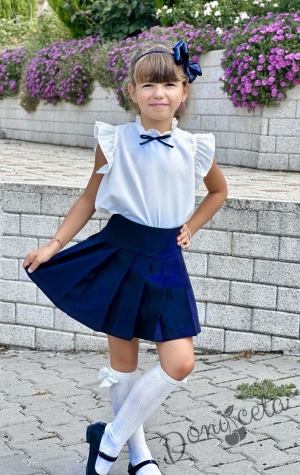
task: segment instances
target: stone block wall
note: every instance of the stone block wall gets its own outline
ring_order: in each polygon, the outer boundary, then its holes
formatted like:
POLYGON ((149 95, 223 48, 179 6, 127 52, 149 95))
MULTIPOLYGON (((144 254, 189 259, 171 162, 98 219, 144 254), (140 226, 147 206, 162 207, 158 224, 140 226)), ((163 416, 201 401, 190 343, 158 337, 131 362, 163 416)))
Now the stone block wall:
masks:
MULTIPOLYGON (((194 340, 195 347, 201 350, 219 352, 237 352, 250 349, 265 351, 294 350, 300 351, 299 327, 300 307, 300 203, 235 199, 228 198, 220 211, 192 238, 192 247, 183 253, 196 298, 202 331, 194 340)), ((106 347, 106 337, 78 323, 55 308, 39 289, 28 278, 21 264, 28 252, 47 243, 72 205, 80 195, 82 189, 28 184, 0 184, 1 208, 0 345, 15 345, 48 350, 97 350, 106 347)), ((109 215, 96 213, 69 245, 73 244, 100 230, 107 222, 109 215)), ((202 197, 196 196, 196 207, 200 204, 202 197)), ((150 342, 142 342, 142 347, 153 346, 150 342)))
MULTIPOLYGON (((185 116, 180 119, 179 126, 191 132, 214 132, 216 139, 216 156, 218 163, 270 170, 300 171, 300 85, 296 86, 288 92, 288 99, 279 102, 279 107, 265 108, 249 112, 244 108, 235 108, 221 89, 222 84, 218 79, 224 74, 220 64, 223 50, 211 52, 202 56, 200 62, 204 75, 193 83, 189 102, 185 116)), ((8 98, 1 101, 0 116, 0 127, 6 134, 7 138, 83 147, 93 147, 93 127, 96 120, 108 122, 113 125, 125 123, 133 119, 133 115, 124 111, 118 104, 113 92, 96 85, 90 103, 79 107, 64 102, 53 105, 40 103, 35 113, 28 113, 20 107, 18 98, 8 98)))

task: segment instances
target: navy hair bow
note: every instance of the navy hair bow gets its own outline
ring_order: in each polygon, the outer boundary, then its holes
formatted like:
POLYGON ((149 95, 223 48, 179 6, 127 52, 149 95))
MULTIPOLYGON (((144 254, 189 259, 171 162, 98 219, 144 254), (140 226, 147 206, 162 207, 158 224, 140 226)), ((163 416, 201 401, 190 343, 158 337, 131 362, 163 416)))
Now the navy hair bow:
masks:
POLYGON ((189 56, 188 47, 186 43, 181 39, 173 48, 174 54, 174 59, 176 64, 184 66, 184 70, 187 75, 189 79, 188 83, 192 83, 197 77, 202 75, 202 71, 199 64, 189 60, 189 56))

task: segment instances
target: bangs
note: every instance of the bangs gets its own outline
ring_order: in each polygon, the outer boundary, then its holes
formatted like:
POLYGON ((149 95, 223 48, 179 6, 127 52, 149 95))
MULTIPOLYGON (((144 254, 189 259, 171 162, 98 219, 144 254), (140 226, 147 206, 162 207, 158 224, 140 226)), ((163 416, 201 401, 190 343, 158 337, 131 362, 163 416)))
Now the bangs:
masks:
POLYGON ((187 82, 187 78, 183 70, 182 66, 176 65, 174 59, 170 54, 158 53, 152 53, 145 56, 135 65, 134 76, 135 83, 156 83, 173 82, 180 81, 187 82))

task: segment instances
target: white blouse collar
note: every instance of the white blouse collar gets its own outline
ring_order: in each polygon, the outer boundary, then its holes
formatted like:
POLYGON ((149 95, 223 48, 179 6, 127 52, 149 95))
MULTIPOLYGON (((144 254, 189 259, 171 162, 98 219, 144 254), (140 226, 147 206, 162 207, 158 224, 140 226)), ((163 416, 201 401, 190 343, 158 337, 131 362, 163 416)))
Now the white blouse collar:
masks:
POLYGON ((175 118, 172 119, 172 130, 170 131, 165 132, 162 134, 158 131, 155 129, 150 129, 146 131, 142 124, 141 123, 141 117, 140 115, 136 115, 136 124, 140 134, 143 134, 150 135, 154 132, 158 135, 162 135, 171 134, 175 132, 178 122, 179 121, 175 118))

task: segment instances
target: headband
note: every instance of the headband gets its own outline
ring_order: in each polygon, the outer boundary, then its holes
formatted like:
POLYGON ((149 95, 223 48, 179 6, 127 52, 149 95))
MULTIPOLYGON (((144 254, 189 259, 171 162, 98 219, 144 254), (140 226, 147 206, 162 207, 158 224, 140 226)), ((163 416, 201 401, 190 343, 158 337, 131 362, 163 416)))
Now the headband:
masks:
POLYGON ((149 51, 145 53, 140 56, 134 61, 133 66, 140 59, 145 56, 149 54, 156 53, 163 53, 168 54, 174 57, 175 64, 179 65, 183 65, 185 74, 187 75, 189 79, 188 82, 191 83, 195 80, 197 76, 202 76, 202 71, 199 64, 190 60, 189 59, 188 45, 181 39, 173 48, 174 53, 170 53, 166 51, 162 50, 155 50, 149 51))

